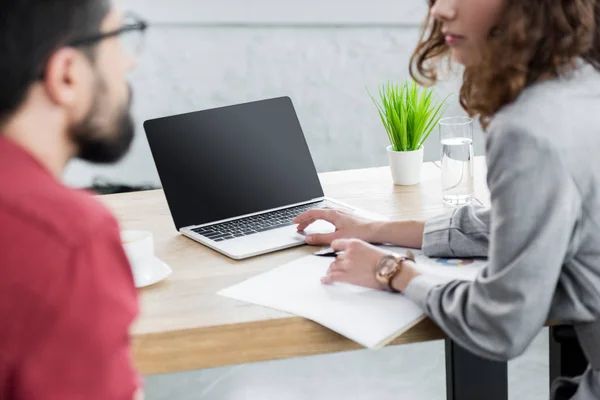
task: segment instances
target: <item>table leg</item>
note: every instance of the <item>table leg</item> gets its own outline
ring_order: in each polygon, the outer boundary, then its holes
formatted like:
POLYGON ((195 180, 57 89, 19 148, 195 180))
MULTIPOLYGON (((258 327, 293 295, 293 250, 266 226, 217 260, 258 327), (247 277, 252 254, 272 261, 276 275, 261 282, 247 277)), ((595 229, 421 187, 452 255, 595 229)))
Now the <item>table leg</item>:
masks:
MULTIPOLYGON (((564 325, 559 326, 554 326, 549 328, 549 344, 550 386, 559 377, 566 377, 570 378, 579 376, 583 374, 587 368, 588 364, 587 360, 580 346, 575 332, 572 326, 564 325)), ((565 386, 559 394, 559 398, 570 398, 574 395, 577 388, 575 386, 571 387, 565 386)))
POLYGON ((475 355, 465 350, 449 339, 446 339, 446 369, 447 391, 447 400, 508 400, 508 380, 507 363, 488 360, 475 355))

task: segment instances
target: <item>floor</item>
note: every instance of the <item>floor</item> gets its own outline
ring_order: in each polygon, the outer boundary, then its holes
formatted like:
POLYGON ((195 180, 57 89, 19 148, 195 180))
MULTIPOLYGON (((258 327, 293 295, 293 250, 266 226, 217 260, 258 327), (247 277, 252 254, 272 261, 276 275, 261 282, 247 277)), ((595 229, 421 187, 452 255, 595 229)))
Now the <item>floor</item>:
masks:
MULTIPOLYGON (((367 350, 298 359, 269 362, 175 374, 146 377, 145 382, 146 400, 300 400, 375 399, 379 400, 398 399, 425 400, 445 399, 445 375, 444 342, 434 342, 392 347, 376 351, 367 350)), ((548 331, 544 329, 523 356, 509 363, 509 399, 514 400, 548 400, 548 331)))

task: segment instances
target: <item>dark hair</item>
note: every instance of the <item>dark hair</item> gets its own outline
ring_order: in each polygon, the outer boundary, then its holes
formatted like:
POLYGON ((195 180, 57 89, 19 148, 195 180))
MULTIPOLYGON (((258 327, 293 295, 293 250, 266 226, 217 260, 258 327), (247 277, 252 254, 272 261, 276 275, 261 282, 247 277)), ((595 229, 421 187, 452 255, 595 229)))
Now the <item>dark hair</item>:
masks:
MULTIPOLYGON (((550 76, 554 77, 573 68, 576 59, 583 59, 600 71, 600 0, 571 0, 567 1, 547 0, 509 0, 500 21, 490 34, 486 51, 479 62, 465 68, 463 83, 460 93, 461 106, 472 116, 479 116, 484 127, 488 125, 492 117, 504 106, 514 101, 524 89, 542 77, 550 76)), ((428 16, 421 40, 411 60, 411 75, 422 84, 435 84, 440 60, 449 57, 449 48, 445 43, 441 23, 428 16)), ((430 8, 436 1, 430 0, 430 8)))
MULTIPOLYGON (((11 0, 3 2, 0 12, 0 122, 1 125, 23 102, 31 85, 43 75, 47 62, 53 53, 73 40, 99 33, 102 22, 111 9, 110 0, 11 0)), ((88 51, 88 56, 92 53, 88 51)))

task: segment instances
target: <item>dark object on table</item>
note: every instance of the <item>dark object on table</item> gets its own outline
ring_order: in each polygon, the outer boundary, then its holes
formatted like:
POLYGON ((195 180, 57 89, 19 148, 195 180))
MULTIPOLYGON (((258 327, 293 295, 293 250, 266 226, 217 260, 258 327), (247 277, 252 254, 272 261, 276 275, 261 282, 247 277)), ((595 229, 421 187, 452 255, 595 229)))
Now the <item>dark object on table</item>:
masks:
POLYGON ((160 188, 150 185, 145 185, 133 186, 121 184, 113 183, 101 178, 94 179, 94 181, 92 186, 86 189, 101 195, 116 194, 123 193, 136 192, 150 190, 155 190, 160 188))

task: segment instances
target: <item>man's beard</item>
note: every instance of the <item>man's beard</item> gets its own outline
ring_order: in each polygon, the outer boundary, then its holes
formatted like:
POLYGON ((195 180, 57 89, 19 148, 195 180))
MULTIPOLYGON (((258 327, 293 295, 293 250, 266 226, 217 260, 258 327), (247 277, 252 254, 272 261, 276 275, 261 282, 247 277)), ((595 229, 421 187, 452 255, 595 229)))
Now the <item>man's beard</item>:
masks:
POLYGON ((106 93, 106 86, 99 76, 91 109, 83 120, 70 129, 70 137, 78 148, 77 158, 94 163, 103 164, 110 164, 118 162, 128 151, 133 141, 135 128, 130 111, 132 100, 132 91, 130 86, 128 100, 119 111, 114 121, 103 121, 102 109, 102 100, 106 93))

